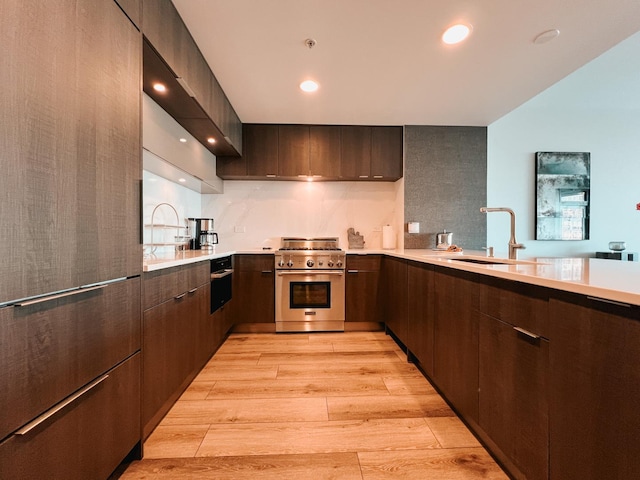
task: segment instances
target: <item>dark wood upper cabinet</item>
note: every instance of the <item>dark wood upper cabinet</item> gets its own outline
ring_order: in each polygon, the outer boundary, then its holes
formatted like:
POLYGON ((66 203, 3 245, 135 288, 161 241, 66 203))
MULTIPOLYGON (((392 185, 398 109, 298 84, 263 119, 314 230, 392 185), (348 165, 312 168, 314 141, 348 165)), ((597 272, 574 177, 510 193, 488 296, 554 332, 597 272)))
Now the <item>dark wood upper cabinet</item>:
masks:
POLYGON ((243 137, 245 140, 245 147, 243 150, 243 156, 246 160, 247 164, 247 175, 253 177, 275 177, 278 173, 278 138, 279 130, 277 125, 256 124, 245 124, 243 127, 243 137))
POLYGON ((340 174, 341 142, 341 128, 338 126, 310 126, 309 131, 310 141, 309 168, 312 175, 330 178, 339 178, 340 174))
POLYGON ((374 179, 397 179, 403 177, 403 127, 397 126, 375 126, 371 128, 371 151, 370 174, 374 179))
POLYGON ((279 130, 278 149, 279 153, 278 160, 278 175, 282 177, 289 177, 306 176, 310 175, 309 164, 309 127, 305 125, 280 125, 279 130))
POLYGON ((141 29, 142 9, 142 0, 116 0, 116 2, 135 26, 139 29, 141 29))
POLYGON ((341 126, 342 139, 341 144, 341 177, 344 179, 369 179, 371 175, 370 163, 371 161, 371 127, 367 126, 341 126))

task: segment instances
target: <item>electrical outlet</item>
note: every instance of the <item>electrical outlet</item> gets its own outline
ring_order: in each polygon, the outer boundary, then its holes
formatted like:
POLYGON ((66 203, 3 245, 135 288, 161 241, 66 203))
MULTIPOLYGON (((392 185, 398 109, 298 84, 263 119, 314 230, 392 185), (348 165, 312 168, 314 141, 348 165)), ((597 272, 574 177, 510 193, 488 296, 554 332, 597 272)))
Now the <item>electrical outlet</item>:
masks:
POLYGON ((244 226, 235 226, 234 228, 234 232, 237 233, 246 233, 246 227, 244 226))
POLYGON ((382 231, 382 227, 381 226, 377 226, 373 228, 373 232, 380 232, 382 231))

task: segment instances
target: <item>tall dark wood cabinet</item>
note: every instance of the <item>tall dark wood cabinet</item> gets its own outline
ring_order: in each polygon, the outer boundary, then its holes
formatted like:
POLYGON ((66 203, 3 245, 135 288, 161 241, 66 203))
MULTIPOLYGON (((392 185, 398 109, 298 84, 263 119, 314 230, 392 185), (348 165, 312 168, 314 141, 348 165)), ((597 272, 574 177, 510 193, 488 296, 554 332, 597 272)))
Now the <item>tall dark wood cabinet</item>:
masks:
POLYGON ((640 394, 640 307, 623 305, 575 295, 560 295, 550 300, 549 404, 550 434, 550 480, 569 479, 593 480, 605 478, 617 479, 636 478, 640 469, 640 410, 637 405, 640 394))
POLYGON ((433 310, 434 298, 434 271, 433 266, 416 262, 409 262, 407 276, 407 312, 408 320, 407 347, 410 353, 429 376, 433 375, 433 355, 434 327, 435 323, 433 310))
POLYGON ((384 283, 384 290, 387 300, 385 306, 385 315, 384 319, 387 327, 405 346, 407 342, 408 330, 407 289, 407 260, 386 256, 383 261, 384 283))
POLYGON ((278 175, 281 177, 291 177, 306 176, 310 175, 309 164, 309 127, 305 125, 279 125, 278 150, 278 175))
POLYGON ((341 129, 339 126, 321 125, 314 125, 309 127, 310 144, 309 161, 309 169, 312 175, 316 175, 328 178, 340 178, 341 138, 341 129))
POLYGON ((359 324, 363 326, 384 322, 384 300, 386 296, 382 290, 381 277, 382 255, 351 255, 346 256, 346 279, 345 283, 346 295, 345 318, 347 323, 345 328, 349 328, 350 323, 355 327, 359 324))
POLYGON ((434 312, 435 321, 434 332, 434 381, 462 415, 477 422, 478 418, 478 291, 477 276, 466 272, 436 267, 434 278, 434 289, 435 293, 434 312))
POLYGON ((127 454, 140 447, 140 276, 142 265, 140 234, 141 136, 141 99, 142 35, 115 1, 69 0, 46 2, 8 0, 3 2, 0 20, 0 39, 3 45, 0 100, 1 190, 0 215, 7 226, 0 235, 6 258, 0 273, 0 384, 7 386, 0 395, 0 478, 106 478, 127 454))

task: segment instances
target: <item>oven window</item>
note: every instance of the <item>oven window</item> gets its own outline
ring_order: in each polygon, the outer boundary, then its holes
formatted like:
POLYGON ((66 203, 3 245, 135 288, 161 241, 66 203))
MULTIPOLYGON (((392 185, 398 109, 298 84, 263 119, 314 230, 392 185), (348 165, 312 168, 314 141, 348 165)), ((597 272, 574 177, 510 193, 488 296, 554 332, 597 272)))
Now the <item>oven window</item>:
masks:
POLYGON ((331 304, 330 300, 331 296, 331 286, 330 282, 290 282, 290 309, 318 308, 330 308, 331 304))

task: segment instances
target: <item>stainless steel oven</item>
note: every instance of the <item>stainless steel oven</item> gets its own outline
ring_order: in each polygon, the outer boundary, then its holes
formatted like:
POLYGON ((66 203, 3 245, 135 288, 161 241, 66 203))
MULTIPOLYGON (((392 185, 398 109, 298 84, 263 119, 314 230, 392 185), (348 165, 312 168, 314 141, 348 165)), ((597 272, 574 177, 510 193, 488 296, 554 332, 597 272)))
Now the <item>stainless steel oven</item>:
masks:
POLYGON ((335 331, 344 331, 345 311, 345 281, 344 252, 337 248, 337 238, 330 238, 336 243, 330 243, 335 247, 319 250, 318 241, 328 239, 312 239, 315 243, 310 248, 302 249, 299 244, 291 244, 291 240, 303 241, 301 239, 283 239, 283 247, 275 255, 276 283, 275 296, 276 332, 335 331))

